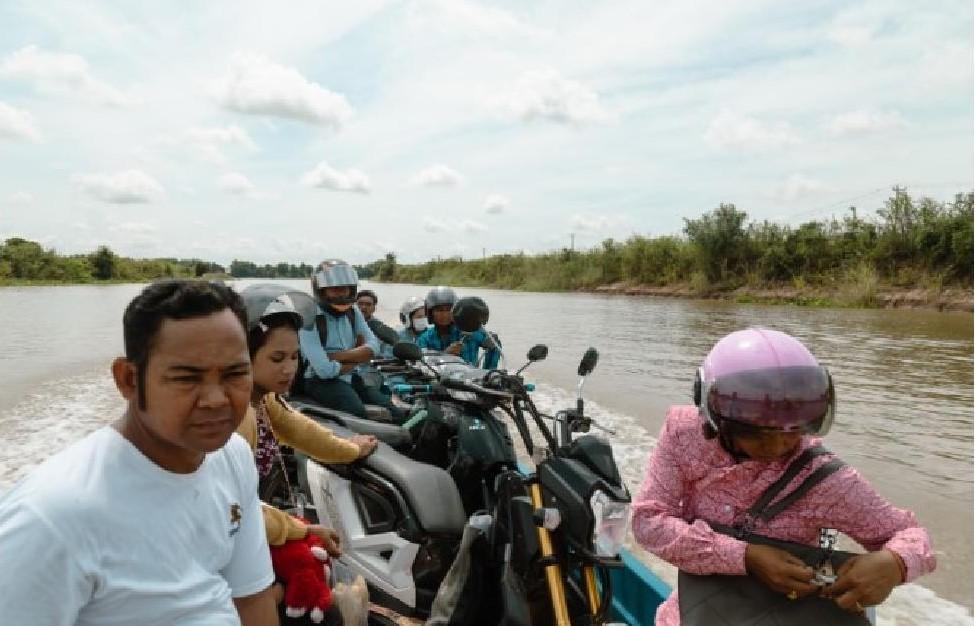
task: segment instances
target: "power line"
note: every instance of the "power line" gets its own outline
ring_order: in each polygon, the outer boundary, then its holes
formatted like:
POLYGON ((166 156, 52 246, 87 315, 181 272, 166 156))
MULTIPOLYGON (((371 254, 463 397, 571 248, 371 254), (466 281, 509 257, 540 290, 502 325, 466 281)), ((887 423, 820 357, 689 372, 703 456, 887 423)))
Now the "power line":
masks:
MULTIPOLYGON (((884 186, 849 198, 836 201, 817 207, 796 212, 785 216, 787 218, 794 218, 804 215, 817 213, 841 205, 848 205, 853 202, 869 197, 881 192, 887 192, 893 188, 893 186, 884 186)), ((910 183, 897 186, 906 190, 910 188, 929 188, 962 187, 970 184, 969 182, 953 181, 955 182, 931 183, 910 183)))

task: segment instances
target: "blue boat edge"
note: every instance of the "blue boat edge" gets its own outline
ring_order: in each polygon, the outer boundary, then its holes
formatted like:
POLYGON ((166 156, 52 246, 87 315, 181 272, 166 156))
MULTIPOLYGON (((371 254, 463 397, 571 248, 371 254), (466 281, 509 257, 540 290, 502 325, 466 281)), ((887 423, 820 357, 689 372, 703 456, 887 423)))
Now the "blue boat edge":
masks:
POLYGON ((631 626, 652 626, 658 606, 671 594, 671 587, 657 576, 641 561, 628 550, 624 548, 619 555, 623 563, 623 567, 611 568, 609 572, 612 586, 611 614, 613 619, 631 626))

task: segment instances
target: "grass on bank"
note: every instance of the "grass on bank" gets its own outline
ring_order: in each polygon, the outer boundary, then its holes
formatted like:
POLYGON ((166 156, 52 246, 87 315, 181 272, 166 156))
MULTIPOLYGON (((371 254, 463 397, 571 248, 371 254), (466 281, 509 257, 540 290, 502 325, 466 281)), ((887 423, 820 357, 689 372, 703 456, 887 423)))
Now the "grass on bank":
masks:
POLYGON ((635 235, 623 242, 608 239, 596 248, 580 251, 565 249, 536 255, 504 254, 478 259, 447 258, 416 264, 399 264, 393 254, 361 268, 361 274, 382 281, 540 291, 599 290, 704 297, 724 297, 742 301, 787 302, 809 305, 872 307, 885 305, 884 295, 892 291, 914 291, 934 299, 947 288, 971 292, 973 269, 973 193, 958 193, 953 201, 940 203, 928 198, 915 199, 896 187, 893 194, 871 218, 862 218, 852 206, 842 218, 808 222, 796 227, 768 222, 748 222, 746 213, 726 203, 696 219, 685 219, 684 235, 652 237, 635 235))

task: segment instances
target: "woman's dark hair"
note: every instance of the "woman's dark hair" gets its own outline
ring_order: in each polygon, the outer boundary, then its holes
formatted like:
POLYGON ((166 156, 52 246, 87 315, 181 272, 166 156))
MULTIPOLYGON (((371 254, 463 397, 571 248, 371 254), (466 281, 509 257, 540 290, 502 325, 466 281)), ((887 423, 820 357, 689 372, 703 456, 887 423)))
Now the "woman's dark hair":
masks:
POLYGON ((356 296, 356 300, 364 296, 369 297, 373 300, 373 305, 378 304, 378 298, 375 292, 369 289, 360 290, 356 296))
POLYGON ((224 283, 182 279, 159 281, 148 286, 128 304, 123 315, 124 346, 126 359, 136 365, 137 372, 138 404, 140 409, 145 409, 145 371, 154 342, 165 319, 183 320, 207 316, 228 309, 232 311, 246 331, 246 313, 244 305, 238 294, 224 283))
POLYGON ((250 330, 247 337, 249 353, 252 360, 259 349, 265 344, 272 329, 280 327, 289 327, 297 332, 300 327, 295 315, 281 312, 260 318, 263 326, 257 325, 250 330))

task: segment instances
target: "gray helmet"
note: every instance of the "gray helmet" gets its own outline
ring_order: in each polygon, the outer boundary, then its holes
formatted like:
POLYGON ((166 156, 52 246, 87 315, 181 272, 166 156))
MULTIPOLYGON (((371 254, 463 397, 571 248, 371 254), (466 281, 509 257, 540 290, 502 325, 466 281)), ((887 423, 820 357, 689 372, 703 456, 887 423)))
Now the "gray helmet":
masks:
POLYGON ((323 305, 354 304, 358 291, 358 277, 355 269, 346 262, 339 259, 327 259, 319 264, 311 276, 311 284, 313 292, 323 305), (328 287, 342 287, 347 286, 351 288, 348 296, 323 300, 319 295, 319 290, 328 287))
POLYGON ((246 308, 248 332, 262 325, 268 317, 275 315, 288 315, 294 318, 296 327, 312 327, 316 311, 316 307, 314 301, 308 294, 283 285, 268 283, 262 283, 247 286, 240 294, 246 308))
POLYGON ((401 321, 404 325, 409 326, 412 314, 419 309, 425 307, 425 303, 424 300, 416 296, 412 296, 407 299, 401 307, 399 315, 401 321))
POLYGON ((432 324, 433 322, 432 309, 437 306, 446 305, 453 306, 457 301, 457 296, 455 292, 452 288, 444 286, 438 286, 429 291, 425 299, 425 304, 428 321, 432 324))

